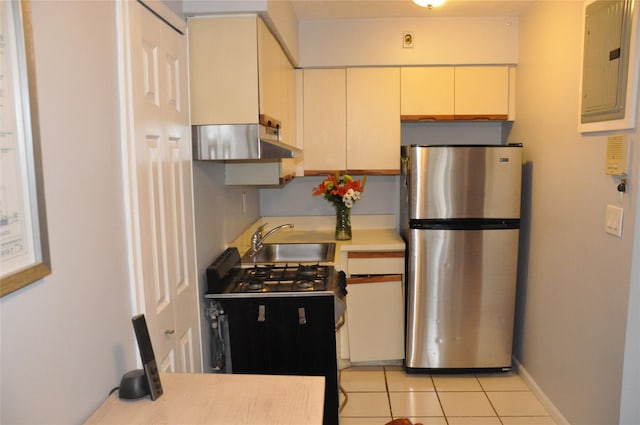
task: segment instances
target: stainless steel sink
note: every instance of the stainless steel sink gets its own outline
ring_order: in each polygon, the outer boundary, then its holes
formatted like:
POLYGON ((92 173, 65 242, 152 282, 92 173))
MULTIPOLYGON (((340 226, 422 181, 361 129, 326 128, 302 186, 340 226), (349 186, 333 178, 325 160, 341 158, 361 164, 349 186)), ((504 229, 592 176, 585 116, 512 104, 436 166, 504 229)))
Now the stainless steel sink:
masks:
POLYGON ((335 250, 335 243, 329 242, 324 243, 265 243, 256 255, 252 255, 251 251, 247 252, 242 258, 242 263, 323 263, 334 262, 335 250))

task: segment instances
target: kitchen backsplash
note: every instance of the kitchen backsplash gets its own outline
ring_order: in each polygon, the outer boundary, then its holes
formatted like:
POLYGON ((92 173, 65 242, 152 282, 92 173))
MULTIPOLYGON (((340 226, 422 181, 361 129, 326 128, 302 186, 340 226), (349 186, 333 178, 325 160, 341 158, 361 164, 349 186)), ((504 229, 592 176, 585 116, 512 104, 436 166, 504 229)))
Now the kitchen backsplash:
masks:
MULTIPOLYGON (((275 189, 260 189, 260 216, 335 216, 335 210, 331 203, 321 196, 312 196, 312 189, 319 185, 324 177, 296 177, 284 187, 275 189)), ((352 215, 389 214, 397 215, 399 203, 399 176, 369 176, 362 197, 352 208, 352 215)))

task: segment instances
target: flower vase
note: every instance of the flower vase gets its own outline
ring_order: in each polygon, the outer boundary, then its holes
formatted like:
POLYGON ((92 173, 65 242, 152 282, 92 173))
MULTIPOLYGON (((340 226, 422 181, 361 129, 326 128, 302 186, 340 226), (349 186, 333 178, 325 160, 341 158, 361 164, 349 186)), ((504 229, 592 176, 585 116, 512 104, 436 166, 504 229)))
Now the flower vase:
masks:
POLYGON ((336 217, 335 240, 352 240, 352 231, 350 219, 350 209, 344 205, 335 204, 336 212, 336 217))

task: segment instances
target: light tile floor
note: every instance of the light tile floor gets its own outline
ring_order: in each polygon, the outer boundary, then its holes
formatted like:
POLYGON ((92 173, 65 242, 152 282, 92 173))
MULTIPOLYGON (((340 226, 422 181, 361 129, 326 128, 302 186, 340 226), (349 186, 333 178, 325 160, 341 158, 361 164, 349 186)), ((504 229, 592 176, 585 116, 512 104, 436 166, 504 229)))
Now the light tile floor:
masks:
MULTIPOLYGON (((552 419, 521 378, 516 373, 498 374, 452 375, 406 374, 400 366, 382 366, 378 367, 351 367, 341 371, 340 383, 349 396, 340 415, 340 425, 383 425, 394 418, 407 417, 414 423, 420 423, 424 425, 556 425, 552 419)), ((340 394, 341 405, 345 397, 340 394)))

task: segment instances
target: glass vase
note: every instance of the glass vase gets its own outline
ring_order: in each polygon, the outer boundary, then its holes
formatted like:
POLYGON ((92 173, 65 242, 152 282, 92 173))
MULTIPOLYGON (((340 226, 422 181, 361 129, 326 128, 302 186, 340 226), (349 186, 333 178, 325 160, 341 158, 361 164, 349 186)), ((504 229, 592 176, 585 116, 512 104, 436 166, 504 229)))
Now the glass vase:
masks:
POLYGON ((336 217, 335 240, 352 240, 352 231, 350 219, 350 209, 344 205, 337 204, 335 205, 336 211, 336 217))

